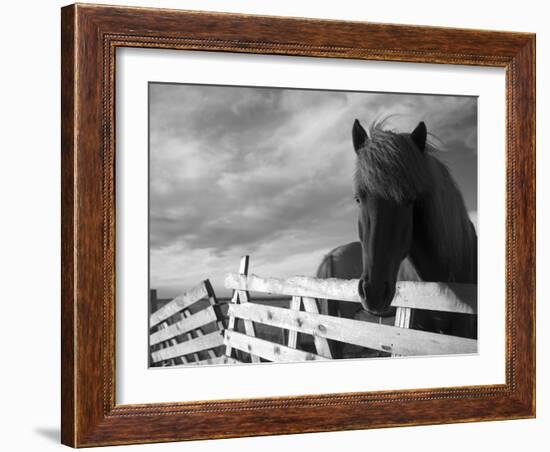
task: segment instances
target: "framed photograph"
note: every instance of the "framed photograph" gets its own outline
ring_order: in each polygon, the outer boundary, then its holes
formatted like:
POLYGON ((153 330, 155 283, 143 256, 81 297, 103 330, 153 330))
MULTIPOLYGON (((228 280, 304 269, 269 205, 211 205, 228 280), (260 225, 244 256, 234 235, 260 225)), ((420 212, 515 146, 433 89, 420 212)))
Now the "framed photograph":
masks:
POLYGON ((62 8, 62 443, 79 447, 535 417, 535 38, 534 34, 75 4, 62 8))

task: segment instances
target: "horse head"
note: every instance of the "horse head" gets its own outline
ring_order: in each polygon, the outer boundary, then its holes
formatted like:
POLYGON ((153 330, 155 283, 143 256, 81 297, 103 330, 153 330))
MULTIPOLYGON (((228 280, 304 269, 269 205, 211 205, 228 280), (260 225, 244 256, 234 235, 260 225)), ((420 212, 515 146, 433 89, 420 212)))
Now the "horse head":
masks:
POLYGON ((369 129, 370 135, 356 119, 352 131, 352 138, 357 160, 355 179, 355 201, 358 206, 358 230, 362 248, 363 270, 359 283, 358 290, 363 308, 370 313, 379 316, 391 315, 391 302, 395 294, 397 274, 401 263, 410 253, 413 239, 413 230, 415 203, 427 189, 429 175, 424 160, 427 132, 425 124, 421 121, 411 134, 400 134, 383 130, 380 124, 375 124, 369 129))

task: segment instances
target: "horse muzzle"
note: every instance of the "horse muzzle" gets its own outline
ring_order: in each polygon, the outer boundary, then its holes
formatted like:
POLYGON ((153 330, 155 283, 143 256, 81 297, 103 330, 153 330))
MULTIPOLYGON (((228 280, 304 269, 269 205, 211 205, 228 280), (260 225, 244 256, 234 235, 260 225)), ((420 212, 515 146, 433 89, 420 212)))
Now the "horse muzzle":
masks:
POLYGON ((379 290, 376 290, 372 283, 361 278, 358 284, 358 291, 363 309, 370 314, 379 317, 387 317, 392 315, 394 311, 391 306, 391 302, 395 293, 395 284, 391 285, 388 281, 385 281, 379 290))

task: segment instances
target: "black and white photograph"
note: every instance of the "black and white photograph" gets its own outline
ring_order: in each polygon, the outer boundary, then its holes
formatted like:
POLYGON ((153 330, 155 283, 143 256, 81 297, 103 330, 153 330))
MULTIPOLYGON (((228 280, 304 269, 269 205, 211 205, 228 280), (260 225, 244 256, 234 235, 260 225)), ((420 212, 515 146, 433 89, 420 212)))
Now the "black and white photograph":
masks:
POLYGON ((477 341, 477 96, 468 96, 316 90, 267 87, 149 83, 149 367, 158 367, 416 356, 477 353, 477 341))

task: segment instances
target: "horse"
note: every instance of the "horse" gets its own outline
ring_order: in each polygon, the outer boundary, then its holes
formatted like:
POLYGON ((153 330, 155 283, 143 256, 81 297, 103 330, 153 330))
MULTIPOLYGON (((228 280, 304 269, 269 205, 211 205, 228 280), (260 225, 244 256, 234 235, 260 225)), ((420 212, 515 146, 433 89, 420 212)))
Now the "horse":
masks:
MULTIPOLYGON (((394 312, 391 307, 397 280, 451 282, 477 284, 477 234, 467 212, 462 195, 448 169, 437 157, 438 149, 427 141, 427 127, 421 121, 411 133, 400 133, 384 128, 385 121, 373 122, 368 133, 356 119, 352 128, 352 141, 356 157, 356 167, 354 181, 354 199, 358 207, 358 231, 360 240, 334 249, 322 261, 317 271, 318 278, 335 277, 359 280, 358 289, 361 305, 369 321, 390 317, 394 312)), ((477 321, 475 316, 416 310, 412 323, 412 328, 477 339, 477 321)), ((357 316, 357 304, 331 301, 320 306, 327 314, 351 318, 357 316)))
MULTIPOLYGON (((324 256, 316 272, 316 278, 360 279, 363 271, 362 256, 362 249, 360 241, 355 241, 336 247, 324 256)), ((325 314, 353 319, 362 308, 356 303, 343 301, 327 303, 324 299, 321 307, 322 313, 325 314)), ((409 259, 407 257, 399 266, 397 281, 421 281, 409 259)), ((372 315, 366 312, 362 315, 372 321, 380 322, 380 317, 372 315)))
MULTIPOLYGON (((363 271, 362 258, 362 248, 360 240, 336 247, 324 256, 316 272, 316 278, 359 279, 363 271)), ((362 310, 362 306, 353 302, 319 299, 319 307, 322 314, 352 319, 359 318, 365 321, 393 325, 395 319, 390 316, 384 318, 370 314, 362 310)), ((362 347, 345 344, 345 352, 347 357, 378 357, 389 356, 389 353, 373 350, 366 350, 362 347)), ((409 259, 407 257, 399 266, 397 281, 421 281, 409 259)), ((344 344, 334 341, 330 341, 331 354, 336 357, 341 357, 344 352, 344 344)))

